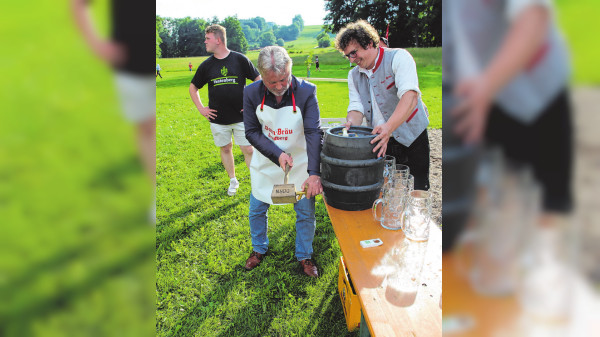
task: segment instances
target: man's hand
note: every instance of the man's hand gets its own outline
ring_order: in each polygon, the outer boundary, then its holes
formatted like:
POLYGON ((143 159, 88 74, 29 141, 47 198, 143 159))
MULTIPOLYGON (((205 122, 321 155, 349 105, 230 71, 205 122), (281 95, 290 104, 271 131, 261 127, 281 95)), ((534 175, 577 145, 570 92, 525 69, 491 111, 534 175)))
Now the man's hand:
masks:
POLYGON ((218 116, 214 113, 218 111, 210 108, 205 106, 205 107, 200 108, 198 109, 202 116, 206 118, 208 120, 214 119, 218 116))
POLYGON ((457 122, 453 132, 462 137, 465 143, 478 143, 482 141, 485 131, 490 107, 493 99, 489 83, 482 77, 466 80, 458 84, 455 91, 455 95, 459 98, 459 103, 451 112, 452 117, 456 118, 457 122))
POLYGON ((349 131, 351 126, 360 126, 362 123, 363 116, 361 112, 356 110, 350 110, 352 111, 348 111, 346 119, 347 121, 344 125, 344 127, 349 131))
POLYGON ((389 123, 385 123, 378 126, 373 129, 372 134, 379 134, 369 143, 373 144, 377 142, 378 143, 373 150, 373 152, 378 152, 377 157, 385 156, 387 148, 387 144, 391 135, 392 135, 393 131, 389 125, 389 123))
POLYGON ((316 175, 311 175, 305 181, 302 185, 301 189, 306 192, 306 198, 309 199, 323 192, 323 190, 320 177, 316 175))
POLYGON ((127 59, 127 52, 126 48, 123 44, 111 41, 99 41, 95 47, 95 51, 98 56, 103 60, 114 67, 118 67, 124 65, 127 59))
POLYGON ((290 170, 292 166, 293 168, 293 160, 291 156, 284 152, 283 151, 279 157, 279 164, 283 171, 285 172, 285 170, 286 164, 290 166, 290 170))

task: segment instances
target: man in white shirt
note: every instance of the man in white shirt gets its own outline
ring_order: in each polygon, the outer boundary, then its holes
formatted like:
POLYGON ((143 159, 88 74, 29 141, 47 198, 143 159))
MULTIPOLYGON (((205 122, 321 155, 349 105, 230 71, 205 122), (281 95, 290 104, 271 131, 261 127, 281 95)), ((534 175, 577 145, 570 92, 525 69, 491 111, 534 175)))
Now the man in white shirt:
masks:
POLYGON ((374 149, 378 156, 393 155, 398 163, 408 165, 413 176, 415 189, 429 190, 429 143, 427 129, 429 122, 427 109, 421 98, 415 62, 411 55, 404 49, 378 47, 380 38, 376 30, 364 20, 359 20, 344 27, 338 34, 335 42, 336 48, 357 66, 350 71, 348 76, 349 102, 346 127, 353 125, 361 125, 364 117, 376 136, 371 143, 377 143, 374 149))

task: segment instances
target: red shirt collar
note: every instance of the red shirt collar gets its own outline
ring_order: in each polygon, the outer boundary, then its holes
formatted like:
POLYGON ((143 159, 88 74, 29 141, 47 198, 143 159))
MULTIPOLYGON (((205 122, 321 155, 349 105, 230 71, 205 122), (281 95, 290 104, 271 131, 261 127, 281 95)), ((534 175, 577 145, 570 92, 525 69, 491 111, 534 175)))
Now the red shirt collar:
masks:
POLYGON ((383 57, 384 49, 381 47, 379 47, 379 53, 377 61, 375 66, 372 71, 373 71, 373 73, 377 70, 381 63, 383 59, 383 57))

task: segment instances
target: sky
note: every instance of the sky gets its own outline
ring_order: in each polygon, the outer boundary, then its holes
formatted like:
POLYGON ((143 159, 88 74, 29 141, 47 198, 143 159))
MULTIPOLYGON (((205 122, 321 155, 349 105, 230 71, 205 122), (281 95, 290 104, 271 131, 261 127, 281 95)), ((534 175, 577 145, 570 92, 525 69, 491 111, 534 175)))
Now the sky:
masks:
POLYGON ((323 25, 323 19, 327 13, 324 8, 325 4, 325 0, 220 0, 156 0, 156 14, 162 17, 182 18, 188 16, 194 18, 212 19, 215 15, 221 20, 229 16, 233 16, 237 14, 238 19, 247 19, 259 16, 264 18, 268 22, 274 22, 279 25, 288 25, 292 24, 292 20, 295 15, 301 15, 304 21, 304 25, 323 25))

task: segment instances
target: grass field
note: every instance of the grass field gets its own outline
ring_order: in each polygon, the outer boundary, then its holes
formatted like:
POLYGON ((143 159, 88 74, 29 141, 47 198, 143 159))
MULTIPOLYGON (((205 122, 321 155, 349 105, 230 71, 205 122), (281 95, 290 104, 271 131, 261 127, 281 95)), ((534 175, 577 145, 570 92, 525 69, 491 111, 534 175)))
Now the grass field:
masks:
POLYGON ((600 25, 594 23, 597 19, 597 14, 600 13, 600 2, 593 0, 570 1, 566 0, 556 0, 557 12, 557 20, 567 39, 567 43, 570 47, 573 69, 573 83, 576 85, 582 84, 591 85, 596 85, 600 84, 600 70, 597 65, 597 60, 600 59, 600 46, 595 43, 591 43, 600 33, 600 25))
MULTIPOLYGON (((67 336, 72 335, 137 336, 152 333, 154 318, 154 228, 148 225, 147 212, 152 199, 152 188, 138 160, 133 126, 123 120, 110 69, 93 56, 74 27, 68 6, 42 0, 32 7, 17 3, 7 4, 0 29, 6 37, 2 57, 4 80, 0 82, 0 94, 3 104, 0 126, 0 288, 0 336, 67 336)), ((98 14, 108 2, 97 1, 92 9, 98 14)), ((106 15, 98 15, 100 26, 107 28, 106 15)))
MULTIPOLYGON (((164 79, 157 80, 157 205, 159 222, 157 228, 157 335, 165 336, 358 336, 358 332, 348 333, 342 307, 337 294, 337 268, 340 251, 321 197, 317 197, 317 229, 313 246, 321 277, 315 280, 300 276, 294 255, 295 215, 291 206, 272 206, 270 212, 270 254, 257 269, 247 273, 242 266, 252 249, 249 235, 248 204, 250 189, 249 173, 238 147, 234 147, 237 176, 241 183, 237 196, 227 197, 228 178, 220 162, 218 148, 214 146, 208 122, 200 117, 187 92, 192 75, 187 66, 191 60, 195 69, 205 58, 159 59, 164 79)), ((296 65, 292 71, 298 76, 306 76, 306 69, 302 62, 311 50, 321 59, 322 73, 312 73, 313 77, 347 78, 349 63, 333 48, 313 49, 320 28, 308 26, 299 39, 286 45, 296 65)), ((411 50, 419 66, 422 92, 432 114, 439 115, 439 128, 441 123, 441 48, 411 50)), ((345 117, 348 103, 347 83, 315 79, 322 118, 345 117)), ((203 102, 208 102, 206 87, 199 91, 203 102)), ((247 55, 255 63, 259 52, 251 51, 247 55)))

